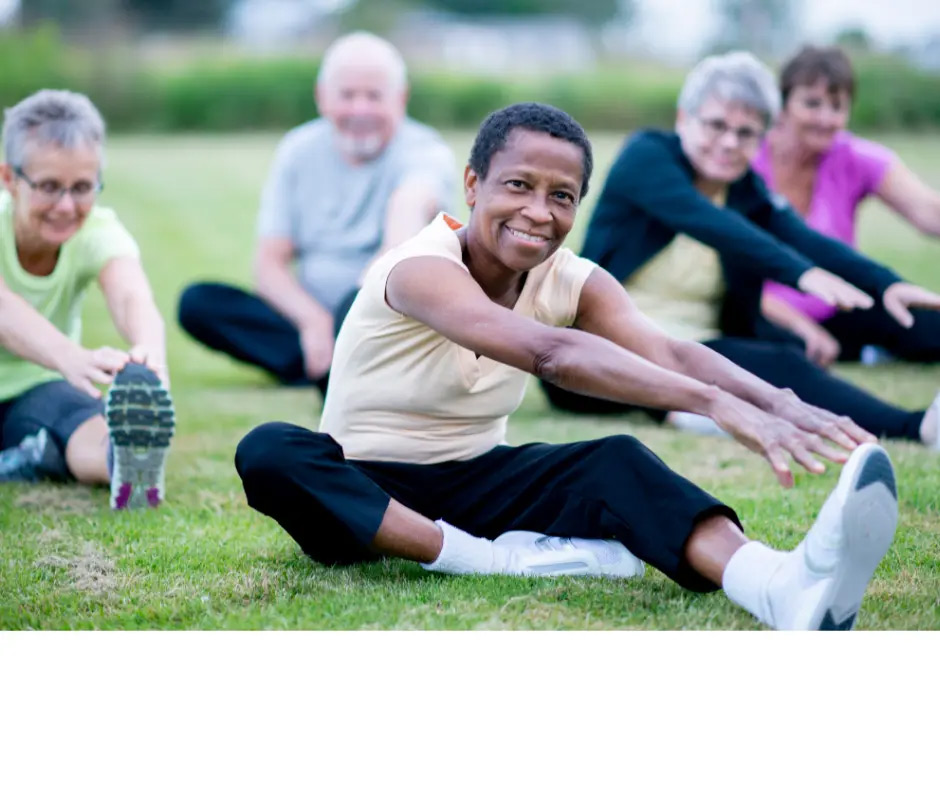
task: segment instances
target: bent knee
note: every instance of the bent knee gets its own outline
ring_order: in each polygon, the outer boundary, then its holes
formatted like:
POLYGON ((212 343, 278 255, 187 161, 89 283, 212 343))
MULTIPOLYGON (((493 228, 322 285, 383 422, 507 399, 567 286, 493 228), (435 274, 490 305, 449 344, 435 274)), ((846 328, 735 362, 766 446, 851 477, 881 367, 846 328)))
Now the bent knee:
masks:
POLYGON ((236 449, 235 460, 236 469, 243 481, 260 474, 269 475, 296 466, 301 459, 308 462, 334 455, 342 461, 342 451, 333 438, 325 433, 316 433, 302 427, 284 422, 269 422, 256 427, 241 439, 236 449))
POLYGON ((206 315, 210 312, 213 301, 213 292, 216 286, 208 283, 192 284, 184 290, 180 296, 177 309, 177 316, 179 324, 190 333, 204 323, 206 315))
POLYGON ((236 470, 243 479, 254 474, 257 470, 269 468, 277 464, 278 460, 283 454, 283 450, 287 441, 287 436, 293 425, 283 422, 271 422, 255 427, 240 440, 236 449, 235 458, 236 470))
POLYGON ((620 458, 633 456, 640 452, 647 452, 649 451, 641 441, 633 436, 621 434, 602 438, 597 441, 597 451, 610 456, 620 458))

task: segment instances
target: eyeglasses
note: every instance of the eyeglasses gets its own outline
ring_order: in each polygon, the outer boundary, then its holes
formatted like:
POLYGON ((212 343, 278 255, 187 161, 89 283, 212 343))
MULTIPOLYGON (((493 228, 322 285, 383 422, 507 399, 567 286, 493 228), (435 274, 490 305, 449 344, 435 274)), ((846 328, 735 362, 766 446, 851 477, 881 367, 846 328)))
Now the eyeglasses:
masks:
POLYGON ((43 180, 37 183, 27 176, 21 168, 16 167, 13 172, 20 178, 25 181, 32 190, 34 199, 38 204, 50 207, 57 204, 67 192, 71 195, 72 199, 77 205, 86 206, 92 204, 105 185, 100 181, 80 181, 70 186, 64 186, 56 180, 52 179, 43 180))
POLYGON ((711 140, 718 140, 730 131, 733 133, 739 145, 743 147, 747 147, 756 144, 764 134, 764 130, 748 126, 732 127, 723 120, 718 118, 709 118, 697 117, 697 119, 711 140))

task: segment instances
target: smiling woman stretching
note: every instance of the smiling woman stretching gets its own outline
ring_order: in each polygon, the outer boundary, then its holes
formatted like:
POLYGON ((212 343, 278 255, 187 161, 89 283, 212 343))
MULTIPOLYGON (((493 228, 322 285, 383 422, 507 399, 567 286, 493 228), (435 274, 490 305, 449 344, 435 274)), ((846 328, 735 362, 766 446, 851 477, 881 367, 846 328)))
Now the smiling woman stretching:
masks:
POLYGON ((670 339, 642 317, 616 279, 562 247, 591 176, 593 154, 582 128, 564 112, 544 105, 520 103, 491 114, 480 127, 465 173, 465 196, 472 213, 465 227, 443 214, 411 240, 387 253, 372 268, 341 329, 319 433, 279 422, 257 427, 239 443, 235 462, 251 505, 279 522, 312 558, 326 564, 355 563, 390 555, 418 561, 428 570, 452 573, 632 575, 647 561, 687 588, 704 592, 722 586, 730 598, 770 626, 780 628, 849 628, 867 584, 893 537, 897 507, 892 468, 886 453, 860 428, 764 383, 701 345, 670 339), (740 441, 768 459, 782 484, 792 485, 789 457, 817 474, 825 468, 813 453, 835 461, 846 459, 825 437, 854 452, 816 522, 796 551, 780 552, 745 538, 735 511, 675 473, 633 437, 621 436, 570 444, 504 445, 506 421, 522 400, 529 373, 593 396, 709 415, 740 441))
MULTIPOLYGON (((770 188, 782 194, 813 229, 855 248, 857 208, 870 196, 877 197, 920 231, 940 239, 940 192, 923 181, 890 149, 846 131, 856 84, 849 56, 836 47, 819 48, 807 46, 782 67, 780 80, 783 108, 751 163, 770 188)), ((804 341, 808 355, 821 363, 857 359, 866 343, 887 344, 895 355, 917 361, 940 359, 940 314, 921 311, 912 326, 903 328, 884 311, 876 309, 842 313, 812 295, 772 282, 765 286, 761 311, 771 321, 804 341)))
MULTIPOLYGON (((757 339, 763 280, 770 279, 800 288, 846 310, 889 313, 900 332, 902 321, 915 319, 922 326, 940 318, 940 296, 902 280, 893 271, 808 228, 795 212, 771 194, 748 163, 779 106, 779 95, 771 72, 749 53, 735 52, 706 58, 691 71, 680 91, 675 131, 640 130, 628 140, 612 165, 588 226, 582 253, 614 275, 643 314, 674 337, 700 342, 774 386, 793 390, 802 400, 851 419, 876 436, 918 441, 940 451, 940 393, 928 409, 913 411, 893 405, 813 364, 802 352, 782 342, 757 339)), ((545 390, 555 406, 578 412, 623 411, 624 407, 545 384, 545 390)), ((676 426, 700 427, 701 420, 672 413, 676 426)), ((910 341, 918 337, 940 348, 940 338, 907 331, 910 341)), ((655 418, 667 418, 663 410, 651 412, 655 418)))
POLYGON ((50 478, 111 485, 111 505, 118 509, 156 506, 164 497, 164 468, 175 420, 167 383, 164 324, 154 302, 136 243, 112 210, 96 205, 102 186, 105 128, 102 116, 86 96, 65 91, 42 90, 6 110, 3 131, 4 162, 0 167, 0 333, 0 481, 35 481, 50 478), (83 298, 93 281, 100 287, 115 325, 128 344, 128 352, 108 347, 89 349, 81 344, 83 298), (98 385, 111 384, 106 411, 98 385))

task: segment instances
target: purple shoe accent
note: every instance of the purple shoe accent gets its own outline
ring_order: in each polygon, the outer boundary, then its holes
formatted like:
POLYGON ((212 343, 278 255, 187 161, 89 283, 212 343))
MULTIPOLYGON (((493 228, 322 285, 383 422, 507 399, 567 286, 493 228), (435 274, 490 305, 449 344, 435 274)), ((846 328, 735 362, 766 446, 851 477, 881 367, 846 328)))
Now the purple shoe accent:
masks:
POLYGON ((147 497, 148 503, 150 507, 157 507, 161 502, 159 490, 155 486, 147 489, 147 497))
POLYGON ((123 483, 121 486, 116 497, 114 509, 118 510, 126 508, 132 493, 132 487, 131 483, 123 483))

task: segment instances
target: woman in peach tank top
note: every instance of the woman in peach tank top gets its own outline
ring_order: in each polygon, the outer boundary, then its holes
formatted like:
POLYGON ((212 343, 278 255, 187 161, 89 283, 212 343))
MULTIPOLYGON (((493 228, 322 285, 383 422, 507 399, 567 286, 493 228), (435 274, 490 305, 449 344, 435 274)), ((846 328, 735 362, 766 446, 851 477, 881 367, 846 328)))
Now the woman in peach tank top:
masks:
POLYGON ((566 113, 544 104, 517 104, 491 114, 480 127, 463 180, 471 217, 465 227, 442 215, 417 236, 376 261, 340 330, 320 432, 284 423, 263 424, 240 441, 235 460, 250 505, 276 520, 312 559, 328 565, 374 561, 386 556, 415 561, 428 571, 462 574, 637 576, 647 562, 694 592, 724 589, 727 597, 773 628, 846 629, 852 626, 868 581, 893 539, 897 508, 893 471, 887 455, 863 429, 754 377, 701 344, 670 339, 640 314, 619 282, 602 269, 562 248, 590 180, 592 152, 584 130, 566 113), (706 415, 767 461, 783 486, 792 486, 791 459, 816 474, 824 471, 820 458, 847 463, 835 491, 798 549, 785 553, 746 539, 735 511, 669 468, 638 441, 625 435, 567 444, 505 445, 505 420, 518 405, 527 375, 537 375, 565 388, 602 398, 706 415))

